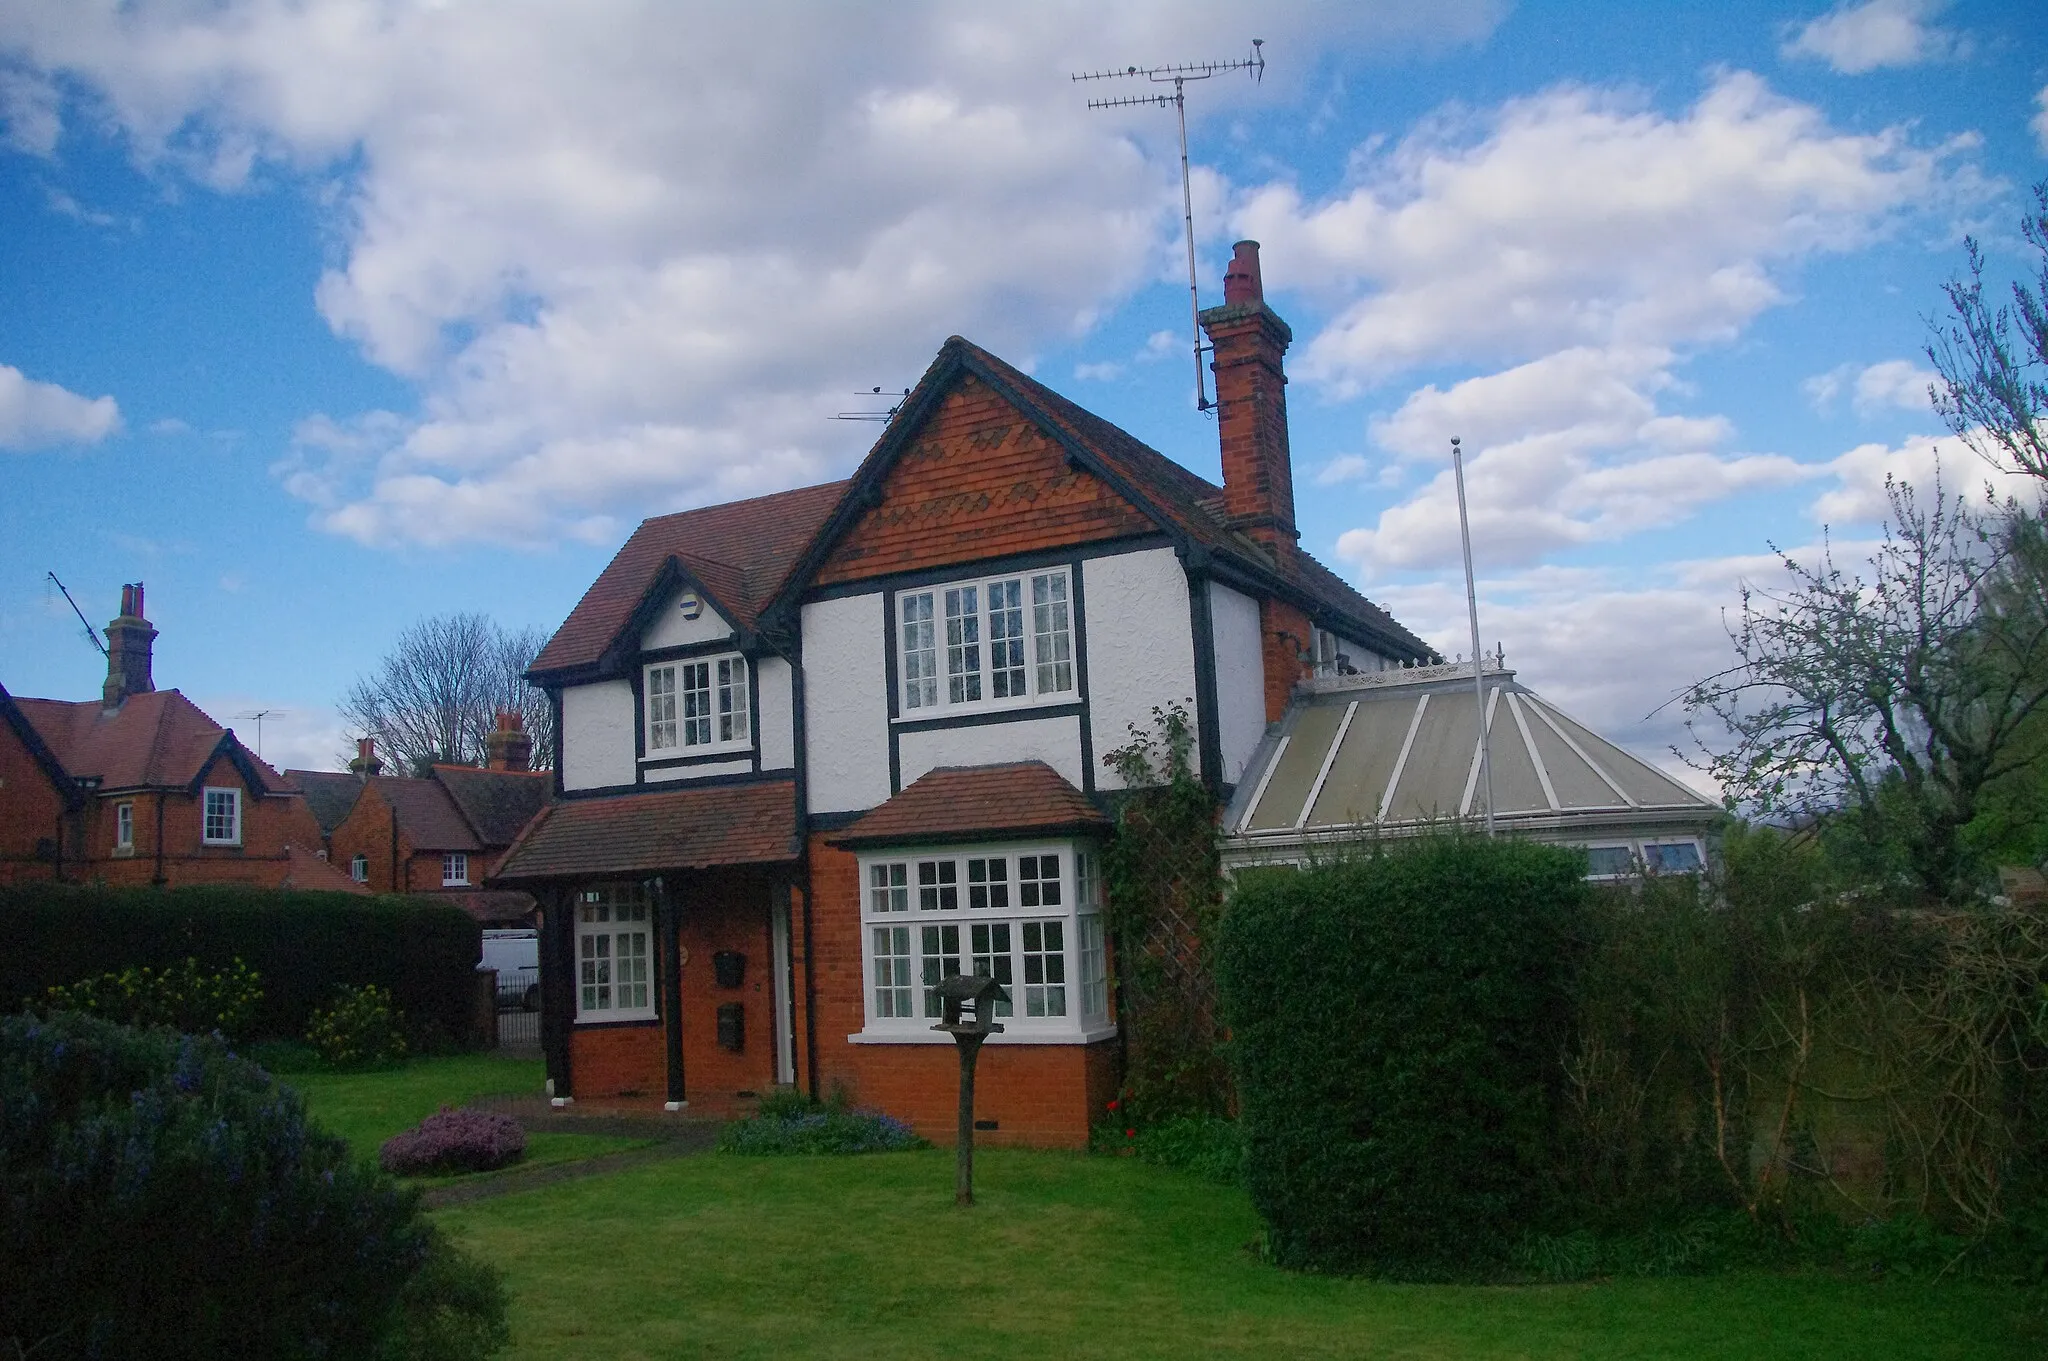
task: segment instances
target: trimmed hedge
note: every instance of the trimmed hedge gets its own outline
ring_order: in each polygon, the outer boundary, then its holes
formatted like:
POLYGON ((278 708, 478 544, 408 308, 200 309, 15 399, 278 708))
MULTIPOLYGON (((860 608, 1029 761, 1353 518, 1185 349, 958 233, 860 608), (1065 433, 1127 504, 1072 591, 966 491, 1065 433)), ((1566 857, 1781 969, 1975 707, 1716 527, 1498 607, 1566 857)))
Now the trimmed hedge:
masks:
POLYGON ((46 990, 134 966, 173 967, 192 957, 205 969, 226 970, 238 958, 259 974, 262 997, 250 1030, 259 1037, 299 1038, 316 1010, 331 1005, 338 987, 377 984, 389 991, 417 1048, 438 1048, 468 1037, 482 935, 478 923, 459 907, 399 896, 366 897, 339 893, 266 891, 235 887, 97 888, 41 884, 0 889, 0 1011, 40 1005, 46 990))
POLYGON ((1216 964, 1239 1093, 1246 1185, 1267 1225, 1270 1251, 1281 1265, 1422 1280, 1485 1274, 1508 1263, 1514 1242, 1543 1219, 1552 1199, 1558 1077, 1572 1022, 1569 990, 1586 893, 1580 852, 1528 842, 1439 835, 1391 845, 1366 858, 1299 872, 1248 877, 1224 913, 1216 964))

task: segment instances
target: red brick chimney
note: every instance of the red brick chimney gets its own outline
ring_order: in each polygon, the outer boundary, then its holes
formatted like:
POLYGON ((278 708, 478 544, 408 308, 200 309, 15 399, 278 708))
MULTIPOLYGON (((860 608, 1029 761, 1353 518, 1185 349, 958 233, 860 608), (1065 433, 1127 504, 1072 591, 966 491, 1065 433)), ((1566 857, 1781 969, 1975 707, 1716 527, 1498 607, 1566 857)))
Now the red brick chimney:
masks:
POLYGON ((382 764, 375 751, 374 739, 370 737, 358 738, 358 754, 348 765, 349 771, 366 781, 380 773, 382 764))
POLYGON ((1199 319, 1212 344, 1226 511, 1231 524, 1268 547, 1282 571, 1288 569, 1297 539, 1285 399, 1284 352, 1292 340, 1291 329, 1264 303, 1257 241, 1240 241, 1224 277, 1224 305, 1202 311, 1199 319))
POLYGON ((153 692, 152 663, 153 641, 157 634, 144 615, 144 586, 141 582, 123 585, 120 613, 105 629, 109 645, 107 678, 103 686, 103 705, 109 709, 118 708, 129 695, 153 692))
POLYGON ((523 728, 523 716, 517 711, 499 710, 496 715, 496 729, 487 735, 488 768, 493 770, 525 772, 530 769, 533 741, 523 728))

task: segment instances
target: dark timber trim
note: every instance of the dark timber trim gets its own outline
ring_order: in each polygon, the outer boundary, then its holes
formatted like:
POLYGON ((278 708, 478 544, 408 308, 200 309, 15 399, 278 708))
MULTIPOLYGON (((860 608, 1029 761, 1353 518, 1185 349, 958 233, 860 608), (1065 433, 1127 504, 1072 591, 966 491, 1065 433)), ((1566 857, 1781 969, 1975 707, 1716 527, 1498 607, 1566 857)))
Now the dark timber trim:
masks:
POLYGON ((1193 650, 1199 776, 1213 797, 1219 796, 1222 784, 1222 762, 1212 600, 1210 592, 1207 556, 1183 555, 1188 592, 1193 650))
POLYGON ((661 1005, 665 1035, 667 1079, 666 1083, 667 1101, 680 1103, 686 1101, 681 999, 680 918, 676 889, 664 878, 658 881, 658 928, 660 935, 661 1005))
POLYGON ((896 592, 954 583, 971 584, 979 578, 1011 575, 1073 564, 1078 561, 1124 555, 1149 549, 1173 546, 1174 541, 1165 534, 1149 533, 1109 539, 1093 540, 1028 553, 964 561, 815 588, 804 593, 804 603, 852 597, 885 591, 896 592))
POLYGON ((571 1065, 571 1039, 575 1010, 574 895, 571 889, 560 885, 542 888, 543 955, 541 973, 542 999, 542 1037, 546 1077, 551 1081, 554 1097, 573 1098, 573 1075, 571 1065))
POLYGON ((1069 700, 1047 704, 1023 704, 1016 708, 981 710, 935 718, 899 721, 894 726, 894 732, 906 734, 1006 724, 1036 719, 1081 718, 1085 730, 1088 706, 1085 701, 1069 700))

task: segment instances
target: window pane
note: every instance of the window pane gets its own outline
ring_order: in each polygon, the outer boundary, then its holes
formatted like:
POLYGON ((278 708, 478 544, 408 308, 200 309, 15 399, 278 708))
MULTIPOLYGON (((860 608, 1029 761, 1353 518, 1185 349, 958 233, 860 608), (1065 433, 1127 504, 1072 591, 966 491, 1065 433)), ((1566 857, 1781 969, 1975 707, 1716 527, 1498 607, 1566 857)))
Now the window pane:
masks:
POLYGON ((973 973, 978 976, 993 978, 1004 987, 1005 995, 994 1007, 994 1015, 999 1018, 1013 1015, 1010 987, 1013 981, 1011 947, 1011 923, 977 923, 971 926, 970 940, 973 973))
POLYGON ((996 698, 1022 698, 1027 694, 1024 652, 1022 590, 1021 579, 987 583, 991 695, 996 698))
POLYGON ((1589 876, 1617 876, 1629 874, 1633 868, 1633 854, 1628 846, 1588 847, 1589 876))
POLYGON ((907 867, 901 862, 870 866, 870 887, 869 910, 876 913, 902 912, 908 910, 907 867))
POLYGON ((951 703, 973 702, 981 700, 980 620, 977 588, 970 586, 945 591, 946 616, 948 696, 951 703))
POLYGON ((1099 916, 1086 916, 1079 920, 1081 1006, 1084 1016, 1101 1017, 1107 1013, 1106 955, 1102 922, 1099 916))
POLYGON ((960 974, 960 928, 956 925, 934 925, 921 928, 921 955, 924 1007, 925 1017, 942 1020, 943 1010, 936 988, 943 979, 960 974))
POLYGON ((1026 1017, 1062 1017, 1067 1014, 1065 985, 1066 977, 1063 941, 1064 923, 1059 920, 1022 923, 1024 997, 1026 1017))
POLYGON ((906 708, 926 708, 937 704, 937 665, 933 618, 933 598, 930 592, 900 597, 902 620, 902 643, 901 658, 904 680, 904 703, 906 708))
POLYGON ((1068 598, 1068 579, 1064 573, 1041 574, 1032 578, 1032 625, 1037 687, 1040 694, 1072 691, 1074 687, 1071 654, 1070 608, 1068 598))
POLYGON ((1059 856, 1054 855, 1020 857, 1018 875, 1019 905, 1026 908, 1052 907, 1061 905, 1059 856))
POLYGON ((711 712, 712 708, 711 669, 710 664, 701 662, 681 665, 679 682, 682 692, 682 722, 683 742, 685 746, 709 745, 712 740, 711 712))
POLYGON ((951 860, 923 861, 918 863, 919 910, 954 910, 958 908, 957 863, 951 860))
POLYGON ((968 863, 969 909, 1006 910, 1010 904, 1006 857, 969 859, 968 863))
POLYGON ((675 667, 658 667, 650 669, 648 676, 647 708, 649 725, 648 746, 650 750, 675 748, 679 743, 677 721, 675 667))
POLYGON ((1701 867, 1697 846, 1691 842, 1658 844, 1650 843, 1644 846, 1645 863, 1654 873, 1689 873, 1698 871, 1701 867))
POLYGON ((874 991, 876 1017, 882 1019, 909 1018, 911 1014, 912 965, 910 947, 910 930, 906 927, 874 928, 872 935, 875 974, 874 991))
POLYGON ((744 658, 729 658, 718 661, 718 740, 722 742, 740 742, 749 739, 749 710, 746 665, 744 658))

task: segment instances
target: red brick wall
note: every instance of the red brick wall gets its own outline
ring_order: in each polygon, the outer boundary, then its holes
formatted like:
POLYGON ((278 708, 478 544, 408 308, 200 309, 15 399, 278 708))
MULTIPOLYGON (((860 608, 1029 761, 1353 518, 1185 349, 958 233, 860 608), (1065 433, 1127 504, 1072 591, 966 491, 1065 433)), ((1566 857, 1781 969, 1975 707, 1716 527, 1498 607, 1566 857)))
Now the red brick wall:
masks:
POLYGON ((1277 721, 1283 716, 1295 683, 1312 673, 1312 622, 1304 612, 1289 604, 1270 598, 1260 601, 1266 716, 1269 723, 1277 721))
POLYGON ((575 1098, 586 1099, 632 1095, 660 1097, 666 1092, 665 1034, 659 1021, 601 1027, 576 1027, 570 1037, 571 1084, 575 1098))
POLYGON ((241 840, 238 846, 212 846, 203 843, 203 794, 156 791, 108 795, 92 800, 81 818, 84 860, 78 860, 79 848, 67 847, 68 877, 81 880, 100 880, 112 885, 146 885, 154 882, 160 870, 168 886, 225 883, 277 888, 289 874, 288 844, 317 852, 321 844, 317 822, 301 796, 259 796, 230 761, 218 758, 202 777, 202 787, 231 787, 243 790, 241 840), (118 804, 131 801, 134 807, 134 847, 133 854, 115 855, 118 804), (162 804, 163 859, 158 865, 158 803, 162 804))
POLYGON ((973 376, 967 374, 927 420, 884 480, 882 504, 868 511, 837 546, 815 579, 822 584, 1152 532, 1158 527, 1094 477, 1067 466, 1064 450, 973 376))
MULTIPOLYGON (((855 1045, 845 1039, 864 1026, 857 858, 814 837, 811 844, 811 881, 814 894, 812 955, 818 1002, 817 1028, 820 1078, 825 1090, 842 1086, 854 1100, 908 1121, 920 1134, 938 1143, 951 1144, 957 1127, 958 1061, 954 1045, 855 1045)), ((977 1135, 987 1143, 1085 1148, 1089 1122, 1116 1092, 1118 1047, 1113 1039, 1093 1045, 984 1045, 977 1067, 976 1118, 997 1121, 1000 1128, 977 1135)))
POLYGON ((707 1095, 729 1098, 744 1090, 764 1094, 774 1083, 772 952, 767 881, 755 875, 725 875, 697 880, 684 897, 679 937, 689 957, 681 972, 686 1095, 694 1102, 707 1095), (716 1012, 719 1005, 737 1002, 744 1007, 744 1048, 738 1053, 719 1048, 716 1038, 716 1012), (746 956, 742 986, 735 990, 715 986, 712 954, 720 950, 737 950, 746 956))
MULTIPOLYGON (((43 768, 34 758, 9 724, 0 720, 0 884, 52 879, 56 867, 35 857, 37 841, 56 838, 63 801, 43 768)), ((67 855, 76 856, 79 848, 66 844, 67 855)))
POLYGON ((398 870, 394 878, 392 852, 394 832, 391 808, 373 783, 358 797, 348 816, 336 826, 329 839, 330 861, 347 874, 354 857, 360 854, 367 856, 367 887, 377 893, 404 892, 409 888, 438 890, 441 886, 439 856, 435 855, 430 884, 417 863, 420 859, 402 833, 398 833, 398 870))

